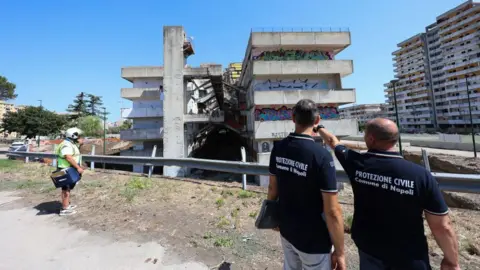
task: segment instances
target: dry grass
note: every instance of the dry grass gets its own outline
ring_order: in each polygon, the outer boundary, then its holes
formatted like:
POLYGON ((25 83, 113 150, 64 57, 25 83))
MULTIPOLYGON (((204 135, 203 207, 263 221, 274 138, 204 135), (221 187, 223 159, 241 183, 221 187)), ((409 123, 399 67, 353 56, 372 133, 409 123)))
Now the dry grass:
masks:
MULTIPOLYGON (((282 255, 278 233, 268 230, 258 230, 253 226, 262 201, 266 196, 263 188, 251 188, 257 191, 242 191, 239 184, 228 184, 216 182, 154 178, 150 179, 138 176, 101 173, 87 171, 78 186, 73 192, 73 200, 79 207, 78 214, 68 219, 72 224, 89 231, 107 233, 116 239, 121 239, 141 242, 155 240, 182 257, 204 262, 208 265, 218 265, 224 258, 228 262, 234 262, 233 269, 281 269, 282 255)), ((59 191, 55 190, 48 176, 52 169, 38 164, 25 165, 21 163, 2 165, 0 162, 0 188, 16 189, 27 193, 25 203, 31 206, 44 202, 58 199, 59 191)), ((480 215, 474 211, 452 209, 452 219, 459 236, 461 251, 462 269, 475 269, 480 266, 480 257, 477 253, 480 240, 480 215)), ((351 188, 347 187, 340 195, 343 209, 346 229, 351 226, 353 212, 351 188)), ((347 233, 346 238, 347 261, 350 269, 357 269, 358 257, 356 248, 347 233)), ((441 253, 427 228, 433 264, 438 266, 441 259, 441 253)))

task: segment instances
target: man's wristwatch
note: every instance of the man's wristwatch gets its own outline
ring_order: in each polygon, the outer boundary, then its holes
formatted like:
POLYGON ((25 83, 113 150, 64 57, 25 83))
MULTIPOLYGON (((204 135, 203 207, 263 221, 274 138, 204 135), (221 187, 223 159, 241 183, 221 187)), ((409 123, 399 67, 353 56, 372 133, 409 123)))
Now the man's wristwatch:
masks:
POLYGON ((321 129, 326 127, 322 126, 324 125, 319 125, 315 127, 314 127, 313 131, 316 133, 321 129))

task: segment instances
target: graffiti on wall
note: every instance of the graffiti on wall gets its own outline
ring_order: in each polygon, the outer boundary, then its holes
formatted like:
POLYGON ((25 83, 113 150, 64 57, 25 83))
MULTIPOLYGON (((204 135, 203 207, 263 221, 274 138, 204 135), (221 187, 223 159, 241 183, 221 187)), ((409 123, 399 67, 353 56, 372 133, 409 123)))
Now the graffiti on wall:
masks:
POLYGON ((333 79, 312 79, 300 78, 298 79, 278 79, 256 80, 254 81, 253 86, 254 91, 265 91, 279 89, 289 90, 288 89, 294 90, 323 89, 336 89, 335 84, 333 79))
MULTIPOLYGON (((257 106, 254 112, 255 121, 273 121, 292 120, 292 108, 285 106, 275 107, 273 108, 269 107, 257 106)), ((339 114, 336 105, 328 105, 326 106, 319 106, 318 108, 322 119, 334 119, 339 118, 339 114)))
POLYGON ((252 60, 274 61, 291 60, 333 60, 334 56, 333 52, 328 51, 312 50, 284 50, 284 49, 265 51, 266 50, 252 49, 252 60))

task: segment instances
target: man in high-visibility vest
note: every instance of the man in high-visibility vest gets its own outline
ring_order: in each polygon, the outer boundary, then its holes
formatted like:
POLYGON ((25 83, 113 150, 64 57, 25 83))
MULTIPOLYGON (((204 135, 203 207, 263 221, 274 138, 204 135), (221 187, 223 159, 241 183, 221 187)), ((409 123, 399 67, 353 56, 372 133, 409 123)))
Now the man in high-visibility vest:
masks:
MULTIPOLYGON (((81 176, 84 170, 81 166, 81 157, 79 147, 79 145, 83 139, 82 138, 82 131, 77 128, 69 128, 65 133, 65 139, 58 147, 56 153, 58 161, 57 162, 57 168, 62 169, 72 167, 76 169, 81 176)), ((75 183, 67 186, 62 187, 62 191, 61 195, 62 201, 62 210, 60 211, 60 215, 63 216, 75 214, 76 212, 75 210, 76 206, 70 204, 70 191, 75 187, 75 183)))

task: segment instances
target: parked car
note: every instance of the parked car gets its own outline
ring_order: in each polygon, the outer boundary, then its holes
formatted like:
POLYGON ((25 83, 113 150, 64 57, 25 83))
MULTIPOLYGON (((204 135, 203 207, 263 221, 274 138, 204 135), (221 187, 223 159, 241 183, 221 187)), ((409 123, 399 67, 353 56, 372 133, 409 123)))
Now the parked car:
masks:
MULTIPOLYGON (((10 146, 8 151, 11 152, 23 152, 27 151, 27 144, 24 142, 13 142, 10 146)), ((7 157, 10 159, 14 159, 17 157, 7 154, 7 157)))

